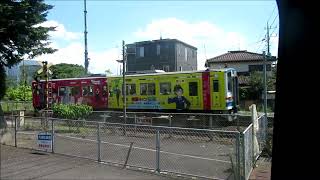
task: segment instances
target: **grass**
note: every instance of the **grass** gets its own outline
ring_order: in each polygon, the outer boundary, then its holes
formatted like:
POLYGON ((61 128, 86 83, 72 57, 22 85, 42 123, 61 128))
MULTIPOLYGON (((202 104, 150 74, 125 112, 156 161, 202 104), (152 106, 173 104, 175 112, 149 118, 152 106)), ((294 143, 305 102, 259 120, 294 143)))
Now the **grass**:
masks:
POLYGON ((60 125, 55 125, 55 133, 67 133, 78 134, 82 136, 84 136, 88 134, 90 133, 88 132, 96 131, 96 128, 94 128, 84 127, 80 125, 81 126, 72 125, 74 126, 69 126, 66 124, 58 124, 60 125))
POLYGON ((30 111, 34 111, 34 109, 32 103, 33 102, 10 102, 2 101, 1 104, 2 108, 4 112, 5 113, 9 113, 16 110, 23 110, 30 111))

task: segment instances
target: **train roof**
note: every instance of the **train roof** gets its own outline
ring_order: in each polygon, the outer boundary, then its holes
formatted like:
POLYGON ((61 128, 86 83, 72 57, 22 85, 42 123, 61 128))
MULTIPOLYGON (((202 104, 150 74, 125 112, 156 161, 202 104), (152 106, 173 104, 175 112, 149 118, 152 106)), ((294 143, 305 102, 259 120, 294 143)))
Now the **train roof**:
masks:
MULTIPOLYGON (((99 76, 95 76, 97 77, 89 77, 75 78, 71 78, 57 79, 51 79, 48 81, 54 81, 69 80, 79 80, 94 79, 104 79, 107 77, 103 76, 105 77, 99 76)), ((44 80, 40 80, 40 82, 46 81, 44 80)), ((35 82, 34 80, 33 82, 35 82)))
MULTIPOLYGON (((222 68, 220 69, 211 69, 195 71, 191 71, 167 72, 150 73, 144 74, 134 74, 126 75, 126 77, 130 77, 147 76, 166 75, 175 74, 187 74, 194 73, 211 72, 224 72, 232 70, 236 70, 233 68, 222 68)), ((74 78, 56 79, 51 79, 48 81, 54 81, 71 80, 78 80, 93 79, 110 78, 123 77, 118 75, 117 76, 113 76, 101 77, 102 76, 90 77, 74 78)), ((46 80, 40 80, 40 82, 44 82, 46 80)), ((34 80, 33 82, 35 82, 34 80)))
MULTIPOLYGON (((233 68, 223 68, 219 69, 211 69, 207 70, 191 71, 184 71, 180 72, 182 71, 176 72, 164 72, 154 73, 138 74, 134 74, 124 75, 127 77, 145 76, 153 76, 160 75, 181 74, 199 73, 206 72, 224 72, 232 70, 236 70, 233 68)), ((106 78, 111 77, 113 78, 118 77, 123 77, 118 75, 116 76, 109 76, 106 78)))

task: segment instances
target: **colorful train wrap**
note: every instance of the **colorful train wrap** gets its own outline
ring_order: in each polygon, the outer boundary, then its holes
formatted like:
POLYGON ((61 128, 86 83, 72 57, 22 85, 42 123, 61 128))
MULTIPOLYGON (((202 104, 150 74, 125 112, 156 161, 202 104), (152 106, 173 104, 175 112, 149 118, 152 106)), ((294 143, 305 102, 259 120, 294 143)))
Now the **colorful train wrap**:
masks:
MULTIPOLYGON (((238 83, 237 74, 235 70, 231 68, 222 69, 201 71, 171 72, 147 74, 125 75, 126 93, 126 108, 130 111, 151 111, 174 112, 208 112, 231 113, 237 111, 238 101, 238 83)), ((98 77, 59 79, 49 81, 52 94, 48 94, 49 99, 48 103, 74 103, 91 105, 95 110, 122 110, 124 105, 123 80, 123 76, 115 76, 113 77, 98 77)), ((44 92, 45 84, 44 80, 39 82, 33 82, 32 86, 33 90, 33 104, 36 109, 41 109, 45 107, 45 100, 46 98, 44 92)))

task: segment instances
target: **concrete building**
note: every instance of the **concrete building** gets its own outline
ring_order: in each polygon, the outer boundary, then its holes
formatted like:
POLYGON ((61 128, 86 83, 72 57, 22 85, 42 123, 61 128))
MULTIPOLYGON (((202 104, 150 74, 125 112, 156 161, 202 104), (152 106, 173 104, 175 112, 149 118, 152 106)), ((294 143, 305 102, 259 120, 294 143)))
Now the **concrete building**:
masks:
POLYGON ((17 84, 17 83, 21 82, 22 78, 25 77, 26 81, 28 85, 31 85, 31 81, 32 83, 34 73, 42 67, 42 63, 40 61, 30 60, 24 60, 14 66, 10 68, 6 68, 7 79, 10 81, 12 81, 13 84, 17 84), (23 77, 23 70, 25 73, 25 75, 23 77))
POLYGON ((127 67, 126 71, 133 72, 137 71, 156 70, 163 70, 167 72, 197 70, 197 48, 188 44, 183 42, 176 39, 161 39, 157 40, 137 42, 127 45, 127 67))

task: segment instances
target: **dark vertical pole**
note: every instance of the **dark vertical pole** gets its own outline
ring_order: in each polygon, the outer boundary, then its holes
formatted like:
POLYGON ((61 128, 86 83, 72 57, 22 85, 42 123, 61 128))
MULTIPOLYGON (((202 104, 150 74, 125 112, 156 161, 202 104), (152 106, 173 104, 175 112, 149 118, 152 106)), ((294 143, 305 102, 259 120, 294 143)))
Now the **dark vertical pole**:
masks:
POLYGON ((87 74, 88 72, 88 67, 89 63, 88 58, 87 43, 87 21, 86 17, 87 13, 86 6, 86 0, 84 0, 84 24, 85 28, 84 33, 85 49, 85 53, 84 51, 85 57, 85 70, 87 74))
POLYGON ((52 136, 51 143, 51 149, 52 147, 51 152, 54 153, 54 119, 51 119, 51 129, 52 127, 51 132, 51 138, 52 136))
POLYGON ((98 148, 97 146, 98 152, 98 158, 97 158, 99 163, 100 161, 101 163, 101 145, 100 130, 100 123, 98 123, 97 126, 97 144, 98 148))
POLYGON ((14 133, 15 135, 14 134, 15 142, 15 147, 17 147, 17 117, 15 117, 15 129, 14 133))
POLYGON ((122 51, 123 55, 123 99, 124 97, 123 105, 124 121, 125 125, 126 123, 126 88, 125 77, 125 73, 126 69, 125 71, 126 63, 125 65, 126 61, 125 63, 126 59, 125 50, 125 41, 122 41, 123 51, 122 49, 123 53, 122 51))
POLYGON ((156 172, 158 172, 159 174, 160 170, 160 133, 158 128, 156 131, 156 172))

